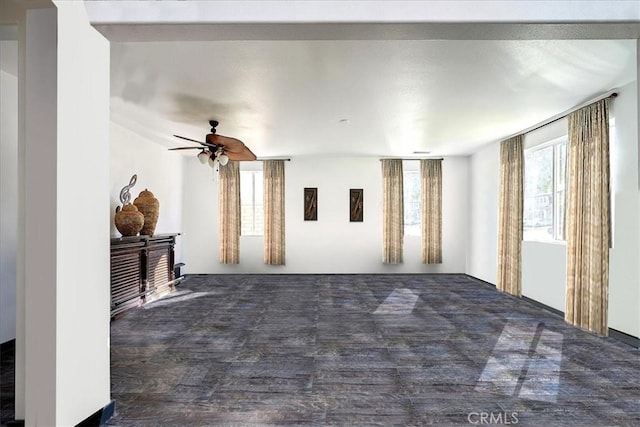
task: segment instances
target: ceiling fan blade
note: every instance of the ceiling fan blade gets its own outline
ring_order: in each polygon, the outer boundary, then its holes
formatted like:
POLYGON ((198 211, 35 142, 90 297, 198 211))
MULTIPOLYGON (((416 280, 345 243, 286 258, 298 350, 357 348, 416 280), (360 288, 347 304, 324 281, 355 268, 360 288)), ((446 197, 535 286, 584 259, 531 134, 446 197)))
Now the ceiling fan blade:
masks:
POLYGON ((193 139, 177 135, 172 135, 175 137, 185 140, 197 143, 203 146, 208 147, 212 147, 216 148, 215 145, 205 142, 198 141, 193 139))
POLYGON ((245 146, 242 154, 247 158, 244 160, 250 160, 252 161, 257 160, 257 157, 249 148, 245 146))
POLYGON ((202 150, 205 148, 201 147, 178 147, 174 148, 169 148, 169 150, 180 150, 195 149, 202 150))
POLYGON ((244 149, 240 152, 230 152, 226 151, 225 153, 229 159, 229 160, 236 161, 253 161, 257 159, 257 158, 254 153, 251 152, 248 148, 244 147, 244 149))
POLYGON ((185 140, 193 142, 200 144, 205 144, 201 142, 190 138, 185 137, 178 135, 172 135, 175 137, 185 140))

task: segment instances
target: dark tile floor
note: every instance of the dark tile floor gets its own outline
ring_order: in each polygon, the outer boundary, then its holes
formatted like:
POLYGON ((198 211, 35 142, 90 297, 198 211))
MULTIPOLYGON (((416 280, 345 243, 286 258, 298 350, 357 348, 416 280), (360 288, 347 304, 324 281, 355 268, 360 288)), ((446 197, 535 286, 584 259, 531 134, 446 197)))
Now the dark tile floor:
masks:
POLYGON ((174 294, 126 314, 112 323, 111 344, 112 397, 116 400, 117 415, 108 423, 112 426, 256 426, 283 425, 310 426, 371 426, 516 424, 530 426, 640 426, 640 350, 609 338, 601 338, 570 326, 559 317, 463 275, 224 275, 220 276, 190 276, 174 294))
POLYGON ((134 311, 112 323, 112 397, 116 400, 117 412, 110 426, 257 426, 280 425, 321 426, 372 426, 509 424, 536 426, 640 426, 640 353, 634 348, 609 338, 600 338, 565 324, 562 319, 523 301, 500 293, 485 284, 463 275, 225 275, 221 276, 190 276, 173 295, 134 311))
POLYGON ((15 341, 11 341, 0 345, 0 425, 4 425, 5 423, 14 419, 15 385, 15 341))

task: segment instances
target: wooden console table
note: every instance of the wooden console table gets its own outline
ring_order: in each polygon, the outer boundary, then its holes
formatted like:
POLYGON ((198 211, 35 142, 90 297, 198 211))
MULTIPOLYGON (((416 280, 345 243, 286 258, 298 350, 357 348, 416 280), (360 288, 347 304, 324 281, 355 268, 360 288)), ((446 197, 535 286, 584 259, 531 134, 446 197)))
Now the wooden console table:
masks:
POLYGON ((111 238, 111 317, 131 308, 139 306, 172 291, 181 278, 174 277, 174 250, 176 237, 179 233, 148 236, 147 235, 139 236, 111 238))

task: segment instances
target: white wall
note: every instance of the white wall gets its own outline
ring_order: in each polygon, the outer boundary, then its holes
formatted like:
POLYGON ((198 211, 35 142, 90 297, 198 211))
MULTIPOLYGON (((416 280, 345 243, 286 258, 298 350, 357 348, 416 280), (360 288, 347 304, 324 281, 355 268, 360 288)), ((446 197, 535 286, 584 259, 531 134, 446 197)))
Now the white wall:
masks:
MULTIPOLYGON (((639 226, 638 219, 640 215, 638 191, 638 93, 637 82, 633 82, 619 89, 619 95, 612 103, 611 117, 615 119, 615 131, 612 135, 611 156, 612 215, 614 246, 610 253, 609 326, 636 337, 640 336, 640 271, 637 261, 640 257, 639 226)), ((499 143, 494 143, 473 154, 470 165, 471 206, 469 260, 466 273, 495 284, 496 280, 497 232, 497 197, 499 186, 499 143)), ((562 311, 565 311, 566 245, 562 243, 549 243, 524 241, 522 249, 522 285, 523 295, 562 311)), ((525 136, 525 144, 527 148, 566 134, 567 121, 564 119, 525 136)))
MULTIPOLYGON (((217 181, 210 168, 203 166, 194 158, 186 158, 184 189, 184 249, 187 273, 374 273, 463 272, 465 267, 466 249, 468 157, 447 157, 443 162, 443 265, 426 266, 421 263, 420 237, 405 236, 404 263, 399 265, 386 265, 382 263, 382 185, 380 161, 376 158, 333 158, 299 158, 285 163, 286 225, 286 266, 268 266, 263 263, 263 237, 243 236, 240 243, 240 265, 224 265, 219 263, 217 181), (349 188, 364 188, 364 223, 349 222, 349 188), (303 221, 303 191, 305 187, 318 187, 318 221, 303 221)), ((241 168, 260 167, 258 163, 242 163, 241 168)))
MULTIPOLYGON (((121 236, 114 224, 115 208, 120 205, 120 191, 124 186, 129 184, 132 174, 137 174, 137 181, 134 187, 130 190, 131 202, 145 189, 151 191, 160 203, 159 217, 156 227, 155 234, 182 232, 183 156, 176 152, 169 151, 158 143, 148 140, 133 132, 111 121, 110 130, 110 171, 109 182, 110 204, 110 232, 113 237, 121 236)), ((182 261, 182 237, 178 235, 176 246, 176 262, 182 261)))
POLYGON ((636 81, 621 88, 619 95, 612 103, 611 115, 615 118, 615 134, 611 144, 611 181, 613 245, 610 255, 609 308, 609 327, 640 337, 640 266, 638 262, 640 258, 640 225, 638 221, 640 214, 638 191, 638 144, 639 138, 638 125, 638 86, 636 81))
POLYGON ((18 118, 17 41, 2 40, 0 44, 0 198, 1 202, 0 207, 0 344, 16 338, 16 278, 18 191, 18 156, 17 152, 18 142, 18 118))
POLYGON ((496 284, 497 246, 498 200, 500 173, 500 144, 492 144, 476 152, 470 159, 470 170, 468 183, 470 204, 469 211, 469 243, 467 257, 466 273, 475 277, 493 284, 496 284))
POLYGON ((522 295, 564 312, 565 308, 566 288, 566 244, 562 242, 546 242, 524 241, 522 245, 522 295))

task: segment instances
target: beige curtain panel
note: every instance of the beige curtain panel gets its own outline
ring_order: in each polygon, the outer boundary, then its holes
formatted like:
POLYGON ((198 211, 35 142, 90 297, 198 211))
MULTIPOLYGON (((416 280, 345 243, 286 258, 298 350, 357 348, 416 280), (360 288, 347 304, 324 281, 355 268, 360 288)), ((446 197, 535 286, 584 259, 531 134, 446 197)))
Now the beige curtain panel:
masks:
POLYGON ((382 159, 383 195, 383 263, 395 264, 403 262, 404 213, 403 206, 403 173, 402 160, 396 159, 382 159))
POLYGON ((570 323, 602 335, 607 335, 610 230, 609 149, 609 99, 604 99, 574 112, 569 115, 568 185, 567 202, 567 278, 565 320, 570 323))
POLYGON ((285 265, 285 185, 284 160, 269 160, 263 162, 264 184, 264 264, 277 265, 285 265))
POLYGON ((523 135, 518 135, 501 142, 501 166, 499 200, 498 249, 497 290, 517 296, 521 296, 521 248, 523 236, 523 180, 524 170, 523 135))
POLYGON ((442 159, 426 159, 420 161, 421 169, 422 207, 421 211, 422 229, 422 258, 424 264, 437 264, 442 263, 442 159))
POLYGON ((219 166, 219 220, 220 242, 220 262, 226 264, 239 264, 239 258, 240 216, 240 182, 239 163, 236 161, 229 161, 226 166, 219 166))

